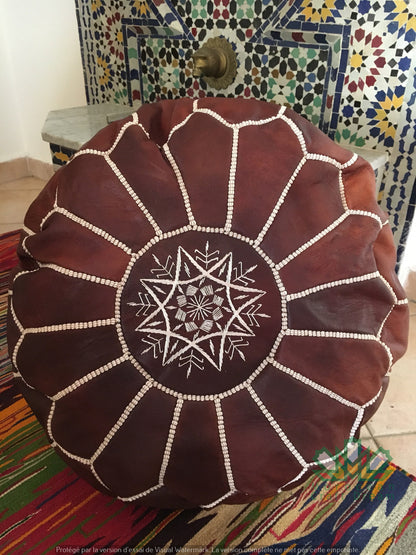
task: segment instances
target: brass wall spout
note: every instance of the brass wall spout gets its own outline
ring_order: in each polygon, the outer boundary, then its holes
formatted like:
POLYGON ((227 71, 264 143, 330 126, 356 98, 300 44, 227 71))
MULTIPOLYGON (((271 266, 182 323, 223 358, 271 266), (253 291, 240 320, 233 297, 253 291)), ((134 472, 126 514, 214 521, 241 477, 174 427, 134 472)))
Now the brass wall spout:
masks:
POLYGON ((221 51, 217 49, 203 46, 193 55, 194 64, 193 73, 193 77, 210 77, 219 78, 223 77, 227 67, 227 60, 225 54, 221 51))
POLYGON ((230 43, 224 38, 214 37, 206 41, 199 50, 193 54, 193 76, 204 79, 210 86, 216 89, 223 89, 228 87, 233 81, 236 75, 237 69, 237 62, 236 55, 230 43))

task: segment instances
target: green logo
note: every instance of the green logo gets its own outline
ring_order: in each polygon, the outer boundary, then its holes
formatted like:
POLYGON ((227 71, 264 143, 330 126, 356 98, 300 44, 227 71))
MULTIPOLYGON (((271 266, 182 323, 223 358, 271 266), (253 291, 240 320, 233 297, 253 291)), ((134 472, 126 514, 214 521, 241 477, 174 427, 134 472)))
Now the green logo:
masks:
POLYGON ((318 450, 315 456, 315 464, 312 468, 314 474, 327 483, 332 484, 336 482, 350 481, 361 485, 361 489, 373 488, 372 495, 377 493, 386 482, 394 471, 394 467, 390 465, 391 457, 389 451, 379 447, 375 452, 363 446, 360 440, 350 439, 345 441, 344 448, 340 450, 336 450, 335 455, 326 449, 318 450))

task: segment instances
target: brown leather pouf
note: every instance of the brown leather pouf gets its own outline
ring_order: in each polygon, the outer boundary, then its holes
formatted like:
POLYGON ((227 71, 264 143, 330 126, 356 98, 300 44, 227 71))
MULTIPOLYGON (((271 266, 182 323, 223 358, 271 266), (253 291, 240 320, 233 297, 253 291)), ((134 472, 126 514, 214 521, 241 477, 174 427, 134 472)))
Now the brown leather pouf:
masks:
POLYGON ((126 501, 165 507, 213 506, 219 503, 244 503, 275 494, 280 488, 295 486, 315 468, 317 451, 337 452, 375 412, 384 394, 392 364, 403 354, 407 342, 408 306, 394 272, 395 250, 386 217, 376 203, 373 171, 365 161, 333 143, 329 138, 289 109, 255 100, 208 98, 199 100, 184 99, 143 106, 137 113, 100 131, 65 167, 56 173, 28 211, 19 249, 20 265, 13 278, 8 324, 9 346, 16 376, 24 395, 45 428, 53 446, 66 462, 98 489, 126 501))

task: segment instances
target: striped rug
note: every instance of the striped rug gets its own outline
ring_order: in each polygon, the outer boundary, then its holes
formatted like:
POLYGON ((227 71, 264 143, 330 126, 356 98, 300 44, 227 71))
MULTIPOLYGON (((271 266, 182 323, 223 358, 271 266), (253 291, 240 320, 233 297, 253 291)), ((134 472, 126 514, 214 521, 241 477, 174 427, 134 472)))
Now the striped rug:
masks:
POLYGON ((409 554, 416 552, 416 479, 381 456, 366 450, 358 443, 356 459, 342 461, 333 472, 325 471, 313 475, 302 485, 293 490, 253 504, 234 506, 222 506, 209 510, 159 510, 114 500, 96 491, 70 470, 49 445, 45 434, 13 381, 6 343, 7 284, 10 269, 17 263, 16 249, 19 234, 15 232, 0 236, 0 554, 89 553, 236 553, 356 554, 381 555, 386 553, 409 554))

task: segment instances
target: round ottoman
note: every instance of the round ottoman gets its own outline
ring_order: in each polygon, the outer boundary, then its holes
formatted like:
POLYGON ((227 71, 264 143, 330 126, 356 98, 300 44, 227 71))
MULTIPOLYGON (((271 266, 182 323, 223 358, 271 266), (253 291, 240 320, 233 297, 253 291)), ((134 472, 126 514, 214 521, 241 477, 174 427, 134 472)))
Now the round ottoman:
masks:
POLYGON ((376 203, 373 171, 366 162, 339 146, 297 114, 284 107, 255 100, 208 98, 166 101, 141 107, 135 115, 104 128, 52 178, 28 211, 18 251, 21 262, 12 279, 8 327, 9 348, 16 376, 24 395, 60 456, 78 473, 98 489, 126 501, 161 507, 211 507, 219 503, 244 503, 276 494, 279 489, 297 485, 318 466, 317 452, 337 453, 375 412, 384 395, 393 362, 405 352, 409 307, 394 272, 395 250, 387 219, 376 203))

